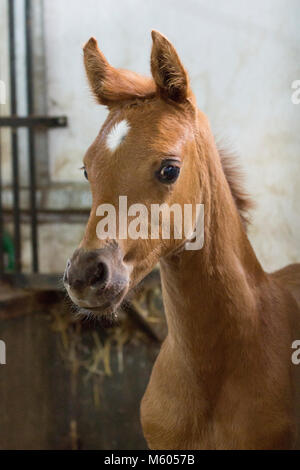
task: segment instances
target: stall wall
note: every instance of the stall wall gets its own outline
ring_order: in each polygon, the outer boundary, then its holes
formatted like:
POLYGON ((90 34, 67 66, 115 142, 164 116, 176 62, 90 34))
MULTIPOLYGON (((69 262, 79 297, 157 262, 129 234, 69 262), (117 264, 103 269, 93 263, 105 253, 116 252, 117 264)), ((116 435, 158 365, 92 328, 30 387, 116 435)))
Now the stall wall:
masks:
MULTIPOLYGON (((67 115, 69 123, 68 128, 51 130, 48 134, 48 152, 40 152, 38 159, 49 158, 50 185, 55 188, 56 199, 46 192, 40 198, 46 209, 60 210, 71 184, 77 184, 73 191, 77 199, 84 202, 77 207, 88 209, 90 203, 85 194, 88 186, 79 170, 85 152, 97 134, 106 116, 106 109, 95 104, 87 85, 82 62, 82 46, 91 36, 95 36, 108 59, 114 66, 128 68, 144 74, 150 74, 149 60, 151 47, 150 30, 156 29, 164 33, 175 45, 189 73, 199 106, 209 117, 216 137, 239 154, 246 177, 246 185, 256 203, 249 234, 261 262, 267 270, 279 268, 288 263, 300 261, 300 218, 297 205, 297 191, 300 183, 299 156, 300 89, 294 89, 300 79, 300 30, 299 26, 300 4, 298 0, 210 0, 163 0, 84 0, 37 0, 44 8, 42 23, 37 27, 44 30, 44 51, 46 71, 46 92, 39 98, 46 101, 47 112, 51 115, 67 115)), ((67 231, 58 229, 61 221, 57 218, 55 227, 50 224, 47 229, 49 243, 39 247, 43 254, 43 270, 60 271, 69 255, 78 242, 78 228, 70 225, 67 231), (70 243, 74 229, 74 244, 70 243)), ((1 130, 2 141, 6 146, 3 157, 5 181, 10 179, 9 138, 7 131, 1 130)), ((5 45, 7 34, 6 28, 0 28, 1 74, 6 78, 7 49, 5 45)), ((0 0, 0 25, 4 25, 7 0, 0 0)), ((22 50, 22 30, 17 30, 18 58, 22 50)), ((22 16, 23 0, 16 0, 16 15, 22 16)), ((22 57, 19 61, 18 82, 22 91, 22 57)), ((26 175, 25 157, 21 151, 22 180, 26 175)), ((2 114, 9 112, 9 107, 1 105, 2 114)))
POLYGON ((299 125, 300 121, 300 106, 292 102, 292 83, 300 77, 300 30, 299 26, 300 4, 295 0, 256 0, 252 1, 230 0, 226 1, 160 0, 143 1, 137 0, 72 0, 72 8, 68 0, 45 0, 45 21, 49 111, 54 114, 65 113, 69 116, 69 129, 53 131, 50 137, 50 154, 51 174, 54 181, 81 180, 82 174, 78 171, 85 151, 95 137, 106 116, 106 110, 94 103, 87 86, 82 63, 82 45, 91 36, 95 36, 108 59, 114 66, 127 68, 148 75, 151 43, 150 31, 154 28, 164 33, 175 45, 189 73, 199 106, 209 117, 216 137, 238 152, 246 176, 247 186, 257 205, 253 218, 250 236, 259 257, 266 269, 272 269, 300 260, 299 246, 300 220, 297 204, 297 189, 300 185, 299 159, 300 155, 299 125))

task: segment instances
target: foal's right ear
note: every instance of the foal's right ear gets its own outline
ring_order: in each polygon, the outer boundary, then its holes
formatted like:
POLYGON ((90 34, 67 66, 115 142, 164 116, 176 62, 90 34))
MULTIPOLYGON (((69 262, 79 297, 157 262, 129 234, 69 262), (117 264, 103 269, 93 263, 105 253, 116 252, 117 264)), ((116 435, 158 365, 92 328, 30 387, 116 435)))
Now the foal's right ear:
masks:
POLYGON ((91 89, 97 100, 101 104, 110 106, 117 102, 128 100, 134 98, 149 96, 155 93, 155 88, 152 80, 141 76, 131 71, 115 68, 110 65, 98 47, 96 39, 92 37, 86 44, 83 49, 84 53, 84 62, 87 75, 91 89))
POLYGON ((111 72, 111 67, 102 53, 99 49, 96 39, 93 36, 85 45, 83 49, 84 53, 84 62, 85 68, 91 89, 96 98, 100 104, 107 104, 107 100, 109 100, 109 96, 107 96, 107 92, 106 88, 105 83, 108 79, 111 72))
POLYGON ((153 43, 151 55, 151 71, 158 91, 162 97, 178 102, 182 102, 186 100, 190 94, 188 74, 184 68, 174 47, 167 38, 157 31, 153 30, 151 34, 152 34, 153 43))

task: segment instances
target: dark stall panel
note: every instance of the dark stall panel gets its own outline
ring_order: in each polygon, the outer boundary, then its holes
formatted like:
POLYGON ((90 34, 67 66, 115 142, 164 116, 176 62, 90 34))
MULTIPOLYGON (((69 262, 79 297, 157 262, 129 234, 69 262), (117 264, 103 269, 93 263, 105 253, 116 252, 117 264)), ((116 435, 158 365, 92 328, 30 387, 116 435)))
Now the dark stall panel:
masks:
POLYGON ((119 327, 105 329, 92 322, 74 323, 74 316, 69 313, 69 307, 62 301, 46 303, 46 296, 35 303, 28 292, 22 300, 16 303, 17 307, 7 315, 0 311, 0 338, 5 341, 7 352, 7 364, 0 366, 0 449, 145 449, 146 444, 142 435, 139 417, 139 408, 141 399, 148 382, 154 360, 160 345, 139 329, 124 314, 119 327), (26 306, 32 308, 32 314, 26 306))

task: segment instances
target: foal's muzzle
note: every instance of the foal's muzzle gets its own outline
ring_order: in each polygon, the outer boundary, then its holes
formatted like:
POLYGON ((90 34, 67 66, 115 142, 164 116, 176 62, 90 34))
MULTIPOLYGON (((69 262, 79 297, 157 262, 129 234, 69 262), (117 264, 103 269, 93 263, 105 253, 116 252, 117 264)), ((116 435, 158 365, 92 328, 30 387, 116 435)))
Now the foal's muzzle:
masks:
POLYGON ((128 289, 129 279, 128 269, 123 262, 121 251, 117 244, 112 244, 100 249, 88 251, 81 249, 76 250, 70 260, 68 260, 63 279, 65 287, 71 299, 77 306, 90 311, 96 314, 108 313, 114 311, 121 302, 126 294, 128 289))

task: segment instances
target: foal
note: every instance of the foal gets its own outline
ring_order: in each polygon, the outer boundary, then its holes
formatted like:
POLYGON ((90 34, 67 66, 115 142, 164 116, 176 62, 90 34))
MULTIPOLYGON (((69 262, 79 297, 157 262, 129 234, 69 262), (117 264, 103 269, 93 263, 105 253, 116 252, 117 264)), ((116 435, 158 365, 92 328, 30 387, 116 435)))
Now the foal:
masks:
POLYGON ((245 229, 245 213, 248 203, 230 167, 217 149, 207 118, 197 108, 195 98, 190 88, 188 76, 172 44, 158 32, 152 31, 151 80, 134 73, 112 67, 99 50, 95 39, 91 38, 84 48, 84 63, 91 88, 99 103, 106 105, 110 112, 98 136, 84 157, 84 172, 90 183, 93 202, 83 241, 68 263, 64 277, 65 285, 72 300, 80 307, 97 315, 109 314, 117 309, 128 292, 160 261, 164 307, 168 326, 168 333, 155 364, 141 407, 141 419, 145 437, 151 449, 283 449, 295 446, 295 370, 291 358, 293 341, 300 338, 296 332, 300 313, 296 298, 300 283, 300 265, 291 266, 274 274, 268 274, 263 271, 248 240, 245 229), (185 250, 187 239, 143 238, 133 239, 119 234, 101 241, 97 235, 97 227, 100 217, 98 206, 105 203, 118 207, 119 195, 127 195, 128 205, 142 203, 150 209, 151 204, 205 204, 204 245, 201 250, 185 250))

